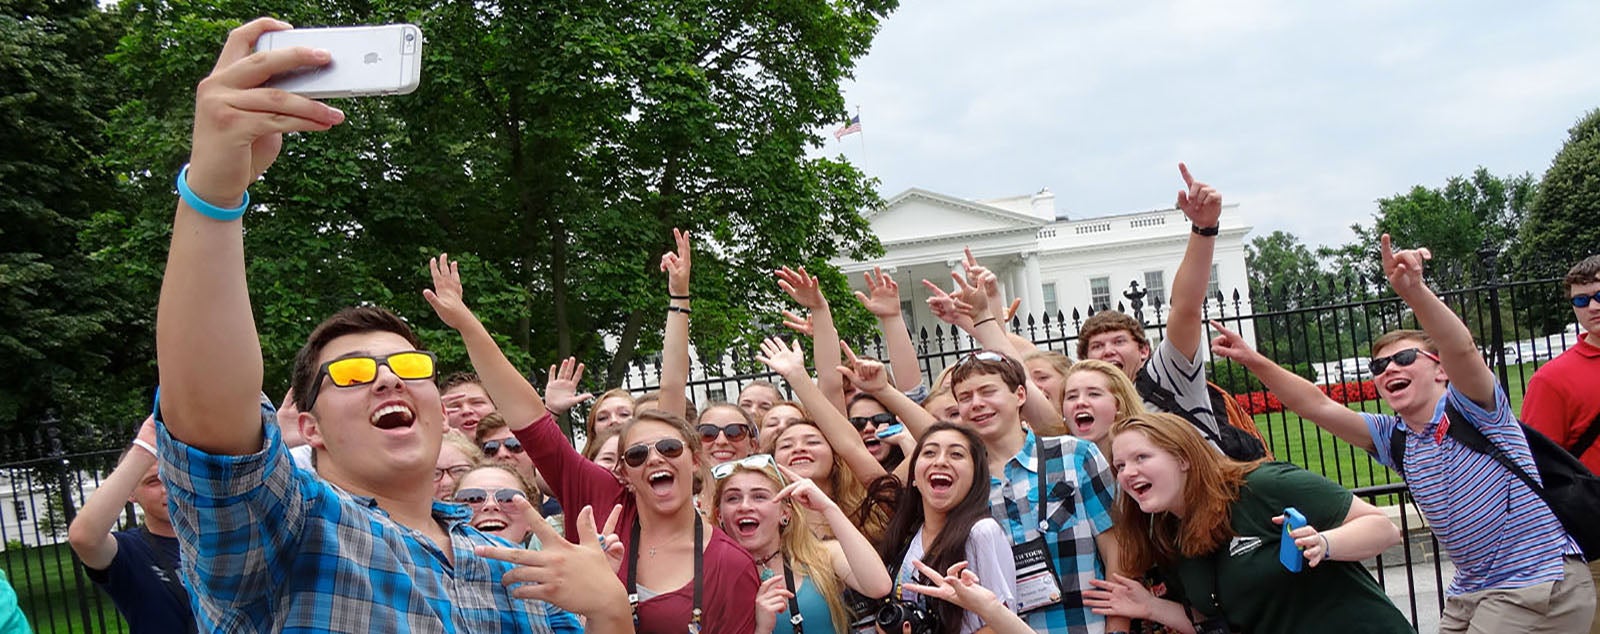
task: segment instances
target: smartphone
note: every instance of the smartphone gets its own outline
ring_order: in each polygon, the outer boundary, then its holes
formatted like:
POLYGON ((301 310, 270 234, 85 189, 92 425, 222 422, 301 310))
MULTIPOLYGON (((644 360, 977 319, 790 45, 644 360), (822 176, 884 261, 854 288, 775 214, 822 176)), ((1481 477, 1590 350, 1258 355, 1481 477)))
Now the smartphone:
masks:
POLYGON ((384 95, 400 95, 412 93, 420 84, 423 36, 419 28, 409 23, 392 25, 296 29, 267 32, 258 39, 254 50, 260 52, 301 46, 330 51, 332 58, 329 64, 319 67, 306 67, 272 77, 266 85, 314 99, 384 95))
POLYGON ((1289 572, 1301 572, 1305 560, 1302 553, 1295 543, 1294 539, 1290 534, 1292 530, 1307 526, 1307 521, 1297 509, 1291 507, 1284 509, 1284 521, 1282 527, 1282 537, 1280 542, 1279 559, 1289 572))
POLYGON ((896 434, 901 433, 904 429, 904 425, 900 423, 896 423, 877 431, 875 435, 880 439, 885 439, 896 434))

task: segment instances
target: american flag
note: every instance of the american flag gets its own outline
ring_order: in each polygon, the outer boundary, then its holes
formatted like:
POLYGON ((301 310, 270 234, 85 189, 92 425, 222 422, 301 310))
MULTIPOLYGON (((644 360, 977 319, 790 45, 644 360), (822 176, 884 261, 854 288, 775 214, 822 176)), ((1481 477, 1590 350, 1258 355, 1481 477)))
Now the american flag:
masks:
POLYGON ((862 132, 862 128, 859 115, 852 117, 842 126, 833 133, 837 141, 841 140, 843 136, 846 136, 850 134, 862 132))

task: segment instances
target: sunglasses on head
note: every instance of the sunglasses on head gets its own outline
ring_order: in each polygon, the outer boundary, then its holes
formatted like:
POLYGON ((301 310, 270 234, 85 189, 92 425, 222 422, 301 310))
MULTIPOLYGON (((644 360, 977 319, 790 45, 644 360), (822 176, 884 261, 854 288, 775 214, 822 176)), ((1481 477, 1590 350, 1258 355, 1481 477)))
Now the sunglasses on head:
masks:
POLYGON ((486 441, 482 445, 482 449, 485 454, 491 456, 495 455, 502 446, 507 450, 514 454, 523 453, 523 447, 519 440, 513 437, 503 439, 486 441))
POLYGON ((1419 355, 1423 356, 1436 362, 1440 359, 1432 353, 1416 348, 1409 348, 1388 356, 1375 358, 1369 360, 1369 369, 1374 377, 1383 373, 1389 366, 1392 361, 1397 367, 1407 367, 1415 363, 1419 355))
POLYGON ((744 439, 752 431, 749 425, 742 423, 734 423, 723 426, 719 426, 711 424, 701 424, 697 426, 697 430, 704 442, 709 443, 715 441, 719 434, 726 436, 728 440, 736 442, 744 439))
POLYGON ((496 503, 500 505, 508 505, 517 497, 527 497, 523 491, 511 488, 499 488, 492 491, 475 487, 459 489, 453 496, 454 501, 474 506, 482 505, 492 496, 496 503))
POLYGON ((1580 295, 1572 297, 1571 300, 1572 305, 1577 308, 1585 308, 1589 306, 1591 301, 1600 302, 1600 292, 1597 292, 1592 295, 1580 295))
POLYGON ((777 468, 777 463, 771 454, 755 454, 742 459, 721 463, 711 468, 711 474, 714 480, 724 479, 732 475, 738 468, 742 467, 747 469, 767 471, 776 475, 780 484, 787 486, 787 480, 777 468))
POLYGON ((897 419, 892 413, 884 412, 872 416, 854 417, 850 417, 849 421, 854 427, 858 431, 864 430, 866 426, 870 423, 875 427, 882 427, 894 423, 897 419))
POLYGON ((971 353, 960 362, 963 364, 977 361, 1000 362, 1004 362, 1008 360, 1004 355, 986 350, 979 350, 971 353))
POLYGON ((664 458, 671 459, 681 456, 685 449, 684 441, 674 438, 665 438, 657 441, 653 444, 641 443, 630 446, 622 454, 622 460, 627 466, 636 468, 644 464, 649 457, 649 453, 652 448, 664 458))
POLYGON ((449 467, 435 469, 433 478, 434 482, 438 482, 442 480, 445 475, 449 475, 453 480, 458 480, 467 473, 471 471, 473 467, 470 465, 457 465, 449 467))
POLYGON ((326 375, 335 386, 343 388, 371 384, 377 379, 378 367, 387 367, 399 378, 405 380, 432 379, 435 375, 436 358, 433 353, 424 351, 406 351, 388 355, 384 357, 364 356, 350 356, 332 360, 321 365, 312 385, 309 402, 314 404, 319 393, 322 379, 326 375))

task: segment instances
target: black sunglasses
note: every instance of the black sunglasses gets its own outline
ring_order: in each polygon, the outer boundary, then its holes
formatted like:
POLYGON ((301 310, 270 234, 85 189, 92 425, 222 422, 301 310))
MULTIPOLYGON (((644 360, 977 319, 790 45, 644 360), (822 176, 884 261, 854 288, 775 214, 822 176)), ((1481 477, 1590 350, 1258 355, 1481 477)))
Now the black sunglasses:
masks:
POLYGON ((668 459, 677 458, 683 454, 685 447, 684 441, 674 438, 665 438, 655 442, 654 445, 643 443, 636 444, 627 448, 622 454, 622 459, 627 466, 637 468, 645 463, 652 447, 662 456, 668 459))
POLYGON ((491 456, 495 455, 502 446, 512 453, 517 454, 523 452, 523 447, 518 439, 513 437, 497 440, 485 441, 482 445, 482 449, 485 454, 491 456))
POLYGON ((894 423, 897 419, 892 413, 885 412, 864 417, 850 417, 849 421, 857 431, 861 431, 870 423, 875 427, 882 427, 894 423))
POLYGON ((1592 295, 1580 295, 1572 297, 1571 300, 1572 305, 1577 308, 1587 308, 1592 301, 1600 302, 1600 292, 1597 292, 1592 295))
POLYGON ((1436 355, 1417 348, 1408 348, 1389 356, 1374 358, 1369 361, 1369 369, 1374 377, 1383 373, 1389 366, 1392 361, 1397 367, 1407 367, 1415 363, 1419 355, 1423 356, 1436 362, 1440 361, 1436 355))
POLYGON ((524 492, 517 489, 507 488, 496 489, 491 492, 482 488, 460 488, 453 496, 454 501, 475 506, 483 504, 492 496, 496 503, 500 505, 509 505, 515 498, 526 497, 524 492))
POLYGON ((734 423, 724 426, 719 426, 711 424, 701 424, 697 426, 697 430, 704 442, 709 443, 715 441, 719 434, 726 436, 728 440, 736 442, 744 439, 751 431, 750 426, 743 423, 734 423))

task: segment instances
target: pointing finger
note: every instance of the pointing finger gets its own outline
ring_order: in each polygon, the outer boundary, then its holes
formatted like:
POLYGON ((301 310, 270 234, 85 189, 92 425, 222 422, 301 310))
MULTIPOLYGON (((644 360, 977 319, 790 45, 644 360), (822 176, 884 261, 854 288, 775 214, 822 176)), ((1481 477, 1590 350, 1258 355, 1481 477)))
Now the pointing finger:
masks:
POLYGON ((1185 163, 1180 162, 1178 166, 1181 175, 1185 183, 1186 187, 1192 188, 1195 182, 1190 172, 1185 163))

